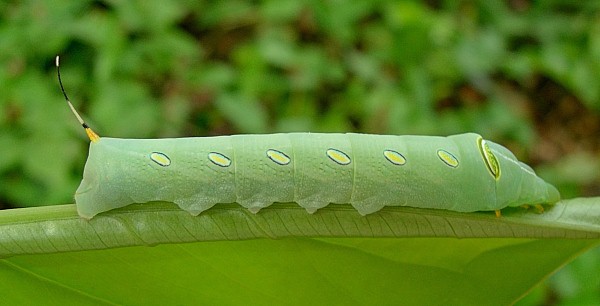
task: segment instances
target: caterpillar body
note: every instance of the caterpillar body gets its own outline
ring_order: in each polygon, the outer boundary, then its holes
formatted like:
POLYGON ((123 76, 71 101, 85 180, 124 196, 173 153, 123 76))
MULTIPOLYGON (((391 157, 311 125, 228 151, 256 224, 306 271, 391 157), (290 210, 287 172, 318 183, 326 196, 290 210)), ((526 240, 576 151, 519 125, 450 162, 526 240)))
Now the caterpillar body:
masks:
POLYGON ((161 139, 122 139, 102 137, 91 143, 82 181, 75 195, 79 214, 88 219, 99 213, 133 203, 142 203, 159 200, 173 202, 186 211, 196 215, 218 203, 238 203, 255 213, 275 202, 295 202, 311 213, 331 203, 349 203, 362 215, 375 212, 386 206, 405 206, 446 209, 463 212, 498 210, 504 207, 556 202, 559 198, 557 190, 537 176, 530 167, 518 161, 511 152, 499 145, 483 140, 479 135, 471 133, 446 137, 345 134, 291 133, 287 134, 254 135, 161 139))
POLYGON ((560 197, 558 191, 535 174, 529 166, 518 161, 509 150, 472 133, 444 137, 432 136, 403 136, 356 134, 298 133, 159 139, 124 139, 99 137, 80 118, 64 92, 58 71, 60 85, 66 100, 91 139, 88 159, 84 168, 83 179, 75 194, 75 198, 79 215, 89 219, 97 214, 134 203, 165 201, 176 203, 180 208, 196 215, 219 203, 237 203, 255 213, 275 202, 296 202, 310 213, 333 203, 350 204, 362 215, 373 213, 387 206, 404 206, 441 209, 463 212, 484 211, 497 211, 508 206, 534 205, 558 202, 560 197))

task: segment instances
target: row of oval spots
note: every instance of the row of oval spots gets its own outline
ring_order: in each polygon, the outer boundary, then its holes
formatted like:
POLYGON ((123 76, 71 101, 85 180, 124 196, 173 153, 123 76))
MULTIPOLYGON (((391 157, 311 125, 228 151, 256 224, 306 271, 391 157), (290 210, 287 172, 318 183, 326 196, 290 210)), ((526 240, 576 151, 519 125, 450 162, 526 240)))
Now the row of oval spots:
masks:
MULTIPOLYGON (((326 151, 326 155, 333 161, 341 165, 347 165, 351 163, 350 157, 345 153, 336 149, 331 148, 326 151)), ((266 151, 267 158, 280 165, 288 165, 291 161, 289 156, 282 152, 274 149, 270 149, 266 151)), ((389 162, 395 165, 402 165, 406 164, 406 158, 399 152, 392 150, 384 150, 383 155, 389 162)), ((223 167, 227 167, 231 165, 231 159, 223 154, 216 152, 211 152, 207 155, 209 160, 216 165, 223 167)), ((447 151, 439 149, 437 152, 438 157, 447 165, 454 168, 458 167, 459 161, 454 155, 447 151)), ((165 167, 169 166, 171 162, 169 158, 166 154, 159 152, 152 152, 150 155, 150 159, 159 165, 165 167)))

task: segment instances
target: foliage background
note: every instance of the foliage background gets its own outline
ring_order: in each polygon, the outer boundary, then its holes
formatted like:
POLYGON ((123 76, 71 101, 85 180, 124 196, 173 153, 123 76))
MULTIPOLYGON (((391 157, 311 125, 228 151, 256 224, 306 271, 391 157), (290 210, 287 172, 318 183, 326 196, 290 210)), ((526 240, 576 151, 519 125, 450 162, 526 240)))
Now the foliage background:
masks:
MULTIPOLYGON (((541 176, 557 186, 565 197, 600 195, 600 5, 595 2, 513 0, 509 1, 293 1, 289 0, 255 1, 2 1, 0 7, 0 205, 4 208, 69 203, 81 177, 88 146, 84 134, 64 104, 55 76, 54 55, 61 54, 64 84, 73 102, 101 136, 145 138, 301 131, 445 135, 473 131, 510 148, 521 159, 533 166, 541 176)), ((540 287, 522 303, 532 305, 586 302, 600 295, 600 252, 594 249, 540 287)))

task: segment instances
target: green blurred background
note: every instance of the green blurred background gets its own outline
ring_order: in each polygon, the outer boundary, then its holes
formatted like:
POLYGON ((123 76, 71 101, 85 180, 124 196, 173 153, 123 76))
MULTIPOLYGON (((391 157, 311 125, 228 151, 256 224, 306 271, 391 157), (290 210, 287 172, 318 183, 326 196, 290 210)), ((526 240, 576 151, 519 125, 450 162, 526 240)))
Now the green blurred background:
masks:
MULTIPOLYGON (((60 54, 63 81, 70 98, 89 123, 102 136, 129 138, 151 138, 301 131, 444 135, 473 131, 508 147, 522 160, 532 165, 541 176, 558 187, 565 198, 600 195, 600 2, 590 1, 340 1, 140 1, 0 1, 0 206, 4 208, 71 203, 85 163, 88 140, 63 101, 55 75, 54 56, 60 54)), ((594 249, 527 296, 524 305, 566 305, 600 301, 600 251, 594 249)))

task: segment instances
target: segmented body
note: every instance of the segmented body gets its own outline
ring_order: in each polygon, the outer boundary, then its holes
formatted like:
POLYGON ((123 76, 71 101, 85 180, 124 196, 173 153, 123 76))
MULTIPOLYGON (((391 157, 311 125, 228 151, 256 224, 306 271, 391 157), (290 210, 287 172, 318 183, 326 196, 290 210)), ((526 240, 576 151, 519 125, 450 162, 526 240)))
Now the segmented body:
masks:
POLYGON ((446 209, 464 212, 500 209, 507 206, 530 204, 551 203, 558 200, 558 191, 539 178, 527 165, 520 162, 504 147, 483 140, 479 135, 470 133, 446 137, 351 134, 289 133, 285 134, 251 135, 166 139, 120 139, 103 137, 91 143, 83 180, 75 196, 80 215, 89 219, 98 213, 130 204, 161 200, 173 202, 193 214, 198 214, 218 203, 237 203, 255 212, 276 202, 295 202, 311 213, 332 203, 349 203, 362 215, 375 212, 386 206, 405 206, 446 209))

